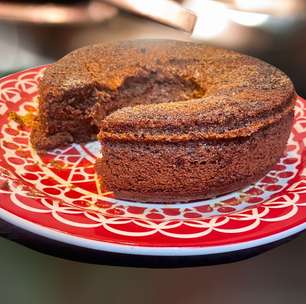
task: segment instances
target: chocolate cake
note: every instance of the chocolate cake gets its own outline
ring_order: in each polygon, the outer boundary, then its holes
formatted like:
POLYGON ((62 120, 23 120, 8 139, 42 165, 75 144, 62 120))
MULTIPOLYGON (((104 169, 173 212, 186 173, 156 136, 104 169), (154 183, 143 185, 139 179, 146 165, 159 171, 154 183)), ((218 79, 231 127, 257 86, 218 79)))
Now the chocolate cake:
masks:
POLYGON ((119 198, 152 202, 180 202, 207 198, 235 190, 254 182, 266 174, 280 158, 286 146, 294 114, 293 110, 296 94, 292 83, 286 75, 276 68, 260 60, 228 50, 210 47, 200 43, 164 40, 137 40, 96 45, 78 49, 47 68, 39 86, 39 114, 35 121, 31 136, 32 145, 39 150, 46 150, 76 142, 80 143, 95 139, 97 134, 102 144, 102 158, 97 161, 96 170, 103 180, 104 185, 119 198))

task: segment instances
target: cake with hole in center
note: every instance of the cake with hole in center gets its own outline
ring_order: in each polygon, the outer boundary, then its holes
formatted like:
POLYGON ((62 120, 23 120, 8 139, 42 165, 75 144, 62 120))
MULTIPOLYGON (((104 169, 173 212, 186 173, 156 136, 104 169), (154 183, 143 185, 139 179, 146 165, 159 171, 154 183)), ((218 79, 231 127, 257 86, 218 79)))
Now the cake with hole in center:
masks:
POLYGON ((208 198, 239 189, 262 178, 277 162, 284 152, 293 120, 296 95, 292 82, 283 72, 261 60, 227 50, 211 47, 198 43, 167 40, 134 40, 94 45, 76 50, 47 68, 39 85, 39 110, 31 135, 32 145, 38 150, 47 150, 73 143, 83 143, 98 138, 102 145, 102 158, 97 160, 96 170, 107 189, 114 192, 116 198, 149 202, 183 202, 208 198))

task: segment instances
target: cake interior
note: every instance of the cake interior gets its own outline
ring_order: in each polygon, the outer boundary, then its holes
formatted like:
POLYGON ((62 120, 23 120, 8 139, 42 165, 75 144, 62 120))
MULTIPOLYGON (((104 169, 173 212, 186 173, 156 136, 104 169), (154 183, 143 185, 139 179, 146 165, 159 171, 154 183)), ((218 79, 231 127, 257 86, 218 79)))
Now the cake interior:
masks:
POLYGON ((48 125, 48 132, 49 148, 67 144, 74 142, 81 143, 91 140, 95 140, 102 120, 108 115, 121 108, 128 106, 133 106, 141 104, 148 104, 181 101, 203 97, 206 91, 194 79, 185 79, 177 75, 167 73, 160 71, 149 71, 145 70, 133 76, 126 77, 120 86, 114 90, 98 84, 98 81, 94 84, 88 87, 81 87, 67 93, 62 100, 49 104, 42 102, 40 106, 40 113, 50 112, 48 116, 40 115, 41 125, 48 125), (43 123, 45 118, 47 124, 43 123))
POLYGON ((84 114, 84 118, 92 119, 92 124, 96 127, 93 135, 95 136, 99 130, 100 122, 107 116, 113 112, 123 107, 150 104, 173 102, 199 98, 205 95, 205 90, 201 87, 192 79, 185 79, 179 76, 175 75, 166 74, 160 71, 146 71, 141 74, 134 76, 127 77, 119 88, 115 90, 111 90, 102 87, 97 89, 97 100, 93 106, 89 106, 87 111, 84 114))

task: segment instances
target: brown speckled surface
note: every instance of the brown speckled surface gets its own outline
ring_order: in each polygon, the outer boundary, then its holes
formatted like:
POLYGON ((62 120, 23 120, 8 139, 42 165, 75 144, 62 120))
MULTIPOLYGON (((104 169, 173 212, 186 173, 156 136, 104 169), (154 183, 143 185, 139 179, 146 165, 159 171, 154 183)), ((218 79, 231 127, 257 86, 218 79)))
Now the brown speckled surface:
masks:
MULTIPOLYGON (((40 113, 35 123, 31 138, 32 144, 38 149, 47 149, 73 142, 83 142, 93 138, 100 128, 99 138, 103 144, 104 160, 118 164, 128 163, 128 175, 133 176, 139 174, 140 168, 137 161, 150 161, 154 183, 162 185, 160 171, 165 176, 173 176, 174 172, 185 175, 188 166, 184 169, 172 168, 167 165, 183 151, 186 144, 193 143, 205 150, 207 146, 212 144, 218 148, 220 161, 233 157, 235 178, 228 177, 226 184, 223 178, 206 179, 214 169, 205 160, 210 154, 194 151, 192 157, 202 163, 201 170, 192 169, 194 173, 187 174, 186 179, 175 178, 166 188, 150 191, 151 179, 144 180, 132 179, 123 188, 122 183, 124 179, 119 166, 98 165, 98 173, 104 177, 106 185, 120 196, 126 198, 149 197, 149 201, 157 201, 165 197, 169 202, 179 199, 188 200, 188 190, 193 191, 189 183, 193 180, 200 185, 195 196, 190 195, 190 199, 207 197, 233 190, 259 178, 277 161, 285 147, 293 115, 293 103, 295 99, 294 87, 286 75, 274 67, 257 59, 226 50, 209 47, 196 43, 162 40, 139 40, 91 46, 74 51, 47 69, 44 77, 39 86, 41 100, 39 105, 40 113), (254 146, 265 145, 268 156, 263 164, 259 159, 249 160, 255 162, 250 168, 248 179, 243 171, 244 165, 237 162, 239 151, 250 156, 254 150, 254 146), (125 152, 117 163, 118 147, 125 147, 125 152), (159 150, 154 154, 151 147, 159 143, 159 150), (225 149, 224 142, 228 145, 234 144, 230 150, 225 149), (229 186, 217 191, 221 183, 229 186), (170 158, 168 151, 173 144, 170 158), (180 187, 176 189, 176 183, 180 183, 180 187)), ((221 175, 231 167, 227 165, 221 175)))

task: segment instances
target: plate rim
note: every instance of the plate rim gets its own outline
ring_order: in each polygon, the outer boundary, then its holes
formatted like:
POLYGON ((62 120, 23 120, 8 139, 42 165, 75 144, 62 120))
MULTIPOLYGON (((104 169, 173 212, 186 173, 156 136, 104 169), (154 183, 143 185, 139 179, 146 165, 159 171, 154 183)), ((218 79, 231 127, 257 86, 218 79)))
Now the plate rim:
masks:
MULTIPOLYGON (((246 249, 256 248, 257 247, 275 242, 297 234, 306 230, 306 220, 302 223, 297 223, 292 227, 284 230, 264 237, 258 238, 248 241, 241 242, 222 245, 190 246, 183 247, 173 246, 164 247, 158 246, 146 246, 132 245, 121 243, 116 243, 99 240, 94 240, 79 236, 73 235, 63 230, 47 227, 37 223, 32 222, 10 212, 1 207, 0 208, 0 218, 24 230, 49 239, 71 245, 75 245, 84 248, 107 252, 135 255, 152 256, 201 256, 234 252, 246 249)), ((38 72, 42 71, 47 65, 40 66, 29 68, 0 78, 1 82, 20 75, 24 73, 33 71, 38 72)), ((303 101, 305 100, 303 97, 297 96, 303 101)))
POLYGON ((306 222, 293 227, 281 232, 265 237, 250 241, 224 245, 200 247, 157 247, 139 246, 113 243, 88 239, 73 235, 37 224, 19 217, 1 208, 0 209, 0 218, 22 229, 52 240, 89 249, 97 250, 103 252, 103 251, 115 253, 135 255, 156 256, 196 256, 218 254, 233 252, 257 247, 275 242, 297 234, 306 230, 306 222))

